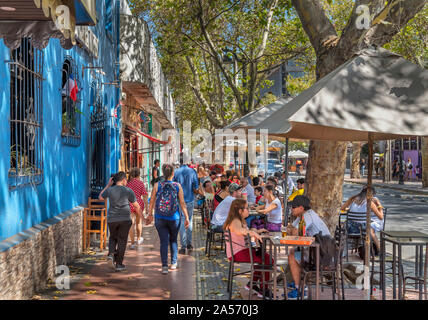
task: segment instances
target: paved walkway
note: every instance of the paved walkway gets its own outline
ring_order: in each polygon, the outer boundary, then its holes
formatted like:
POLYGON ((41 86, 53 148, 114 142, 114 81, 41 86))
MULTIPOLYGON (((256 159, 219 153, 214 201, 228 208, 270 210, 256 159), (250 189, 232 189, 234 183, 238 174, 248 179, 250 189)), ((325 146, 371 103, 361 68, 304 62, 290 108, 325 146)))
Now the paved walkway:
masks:
MULTIPOLYGON (((156 230, 152 225, 143 227, 144 244, 133 250, 127 249, 124 262, 128 270, 124 272, 115 272, 107 262, 105 256, 107 251, 102 252, 90 251, 81 256, 70 264, 70 290, 58 290, 55 283, 51 283, 46 291, 36 294, 32 299, 91 300, 120 299, 133 300, 141 299, 162 300, 228 300, 227 279, 229 264, 224 252, 219 246, 214 246, 209 259, 205 254, 205 244, 206 230, 202 227, 199 213, 195 211, 194 218, 194 249, 192 253, 184 255, 179 255, 179 268, 174 271, 170 271, 168 275, 162 275, 159 248, 159 240, 156 230)), ((232 300, 248 300, 248 292, 243 288, 249 280, 249 275, 244 275, 235 278, 232 291, 232 300)), ((361 300, 365 298, 363 291, 358 289, 348 281, 346 281, 345 290, 347 300, 361 300)), ((325 288, 320 297, 324 300, 332 300, 331 289, 325 288)), ((351 255, 351 262, 355 264, 361 264, 361 262, 351 255)), ((376 299, 380 299, 380 291, 376 290, 374 295, 376 299)), ((390 290, 386 293, 388 300, 392 298, 390 290)), ((414 299, 415 295, 409 294, 407 298, 414 299)), ((256 295, 252 295, 252 299, 260 300, 256 295)), ((241 271, 246 270, 243 265, 241 271)))
POLYGON ((124 263, 128 269, 124 272, 115 272, 106 259, 107 250, 101 252, 90 251, 74 261, 69 266, 71 272, 70 277, 71 290, 58 290, 53 282, 49 285, 49 289, 42 293, 35 295, 34 299, 95 300, 113 299, 118 300, 124 299, 128 300, 141 299, 166 300, 170 299, 177 300, 196 300, 195 277, 195 258, 191 255, 179 255, 179 268, 174 271, 170 271, 168 275, 161 274, 161 265, 159 249, 159 240, 156 229, 152 226, 144 226, 143 231, 144 243, 131 251, 128 246, 125 256, 124 263))

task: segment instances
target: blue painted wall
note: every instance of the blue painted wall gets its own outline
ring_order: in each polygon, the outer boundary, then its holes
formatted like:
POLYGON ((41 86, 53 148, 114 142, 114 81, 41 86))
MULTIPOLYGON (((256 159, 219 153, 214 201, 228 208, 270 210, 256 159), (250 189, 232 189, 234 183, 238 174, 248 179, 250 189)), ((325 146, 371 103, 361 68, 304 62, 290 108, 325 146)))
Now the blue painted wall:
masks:
MULTIPOLYGON (((91 63, 96 66, 102 66, 106 76, 101 76, 102 82, 110 83, 114 81, 117 70, 115 63, 117 59, 117 38, 118 26, 116 18, 118 14, 117 6, 113 5, 113 30, 111 36, 106 35, 105 6, 108 1, 97 1, 97 13, 98 23, 92 29, 99 39, 99 56, 97 60, 93 59, 87 52, 75 46, 70 50, 64 50, 57 39, 51 39, 48 46, 44 49, 43 114, 43 183, 35 187, 27 186, 13 190, 9 190, 8 181, 8 171, 10 167, 10 126, 9 122, 10 108, 10 74, 9 65, 3 62, 10 59, 10 51, 0 38, 0 241, 12 236, 78 205, 86 205, 89 193, 90 147, 90 85, 93 80, 90 71, 86 68, 82 79, 82 66, 87 66, 91 63), (81 119, 81 141, 79 146, 75 147, 63 144, 61 137, 61 106, 62 66, 65 54, 72 56, 78 67, 80 82, 80 108, 82 112, 81 119)), ((117 119, 110 117, 107 132, 111 132, 106 159, 107 163, 107 169, 106 176, 117 169, 119 152, 114 151, 119 145, 118 137, 117 119)), ((102 90, 102 96, 110 115, 117 104, 120 93, 116 87, 111 85, 103 85, 102 90)))

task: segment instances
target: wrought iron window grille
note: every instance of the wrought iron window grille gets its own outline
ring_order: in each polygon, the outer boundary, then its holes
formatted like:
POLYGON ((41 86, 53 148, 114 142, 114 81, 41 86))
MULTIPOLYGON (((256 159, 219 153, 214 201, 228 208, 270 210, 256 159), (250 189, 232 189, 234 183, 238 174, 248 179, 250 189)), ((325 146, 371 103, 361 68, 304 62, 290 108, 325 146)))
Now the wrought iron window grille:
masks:
POLYGON ((22 38, 20 47, 11 51, 9 64, 10 72, 10 168, 8 174, 8 185, 11 190, 28 185, 34 186, 43 182, 43 101, 42 93, 43 77, 43 62, 44 56, 43 51, 34 48, 28 38, 22 38))
POLYGON ((79 108, 80 104, 80 91, 78 91, 76 100, 74 102, 71 96, 68 86, 68 81, 71 74, 73 78, 76 81, 78 90, 81 90, 78 70, 74 59, 70 56, 66 56, 62 68, 62 85, 61 94, 62 98, 61 137, 64 144, 72 146, 79 146, 81 139, 81 115, 82 113, 79 108))

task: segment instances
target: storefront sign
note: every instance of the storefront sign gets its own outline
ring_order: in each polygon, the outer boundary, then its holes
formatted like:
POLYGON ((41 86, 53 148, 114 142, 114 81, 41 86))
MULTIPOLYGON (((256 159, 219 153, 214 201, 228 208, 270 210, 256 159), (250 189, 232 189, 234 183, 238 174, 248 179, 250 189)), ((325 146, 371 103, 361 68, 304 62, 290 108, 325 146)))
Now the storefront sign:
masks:
POLYGON ((78 42, 82 44, 86 51, 87 50, 94 58, 98 58, 98 45, 99 41, 97 37, 94 33, 94 32, 89 29, 89 27, 83 26, 76 26, 76 38, 78 42))

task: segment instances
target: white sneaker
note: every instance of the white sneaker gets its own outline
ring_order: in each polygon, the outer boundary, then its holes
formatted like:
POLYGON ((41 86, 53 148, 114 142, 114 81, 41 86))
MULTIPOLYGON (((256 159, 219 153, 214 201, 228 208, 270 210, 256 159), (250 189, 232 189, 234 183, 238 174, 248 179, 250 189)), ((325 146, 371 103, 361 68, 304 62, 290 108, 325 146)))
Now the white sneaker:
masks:
POLYGON ((168 274, 168 267, 162 267, 162 274, 168 274))
POLYGON ((170 269, 172 270, 176 270, 178 267, 176 262, 175 264, 171 264, 170 269))
POLYGON ((140 237, 137 242, 139 244, 137 245, 142 245, 144 240, 144 238, 142 237, 140 237))
POLYGON ((134 244, 132 244, 128 247, 133 250, 136 248, 136 245, 134 244))

